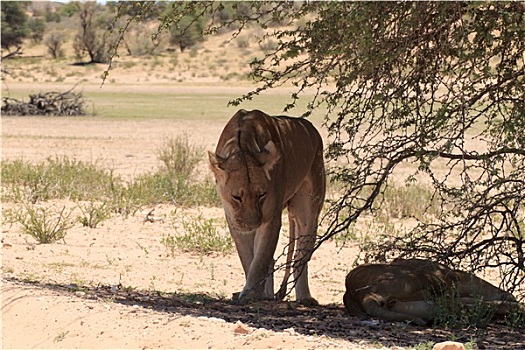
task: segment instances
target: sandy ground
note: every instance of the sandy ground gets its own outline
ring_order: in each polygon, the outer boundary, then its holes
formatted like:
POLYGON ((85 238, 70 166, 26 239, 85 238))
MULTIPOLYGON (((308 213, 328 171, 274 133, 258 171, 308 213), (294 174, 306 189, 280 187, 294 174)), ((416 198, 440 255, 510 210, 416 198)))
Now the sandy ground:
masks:
MULTIPOLYGON (((18 226, 3 225, 2 231, 2 265, 4 274, 3 299, 3 346, 7 348, 76 347, 131 348, 160 347, 200 348, 205 347, 238 347, 254 343, 246 335, 236 336, 235 325, 214 319, 185 317, 181 314, 162 313, 142 307, 127 307, 105 300, 94 300, 57 287, 106 285, 151 292, 157 291, 192 294, 205 293, 224 300, 243 286, 243 274, 235 253, 224 256, 203 256, 180 253, 172 257, 161 243, 162 236, 173 231, 171 216, 174 206, 160 205, 155 208, 155 215, 166 220, 145 224, 143 212, 129 218, 113 217, 95 229, 87 229, 77 225, 68 232, 65 242, 47 245, 35 245, 31 239, 22 235, 18 226), (38 283, 26 284, 21 281, 30 281, 38 283), (218 337, 230 333, 230 337, 218 337)), ((155 120, 151 121, 109 121, 96 117, 74 118, 18 118, 4 117, 2 121, 2 159, 23 159, 34 162, 42 161, 50 156, 65 156, 111 168, 125 179, 153 169, 159 165, 155 152, 167 138, 184 133, 192 136, 192 143, 212 149, 224 122, 155 120)), ((315 292, 323 303, 341 302, 343 274, 351 259, 340 255, 340 275, 334 279, 320 255, 312 269, 312 279, 324 279, 315 292)), ((222 208, 178 209, 183 216, 222 217, 222 208)), ((297 335, 277 334, 267 331, 276 342, 267 343, 268 347, 290 344, 302 344, 306 348, 310 342, 296 343, 297 335)), ((4 208, 9 208, 12 203, 4 203, 4 208)), ((203 163, 202 172, 208 171, 203 163)), ((270 335, 254 337, 264 339, 270 335)))
MULTIPOLYGON (((203 256, 179 252, 172 256, 161 243, 162 237, 172 232, 181 216, 223 217, 221 208, 179 208, 164 204, 147 209, 127 218, 114 216, 95 229, 83 228, 79 223, 69 231, 64 242, 36 246, 31 239, 23 235, 18 225, 2 224, 2 348, 336 348, 353 349, 374 348, 397 349, 435 341, 455 339, 466 342, 473 340, 486 348, 525 348, 525 338, 520 334, 498 326, 480 332, 470 329, 458 333, 349 317, 342 306, 345 274, 350 270, 357 251, 355 246, 338 247, 330 241, 315 253, 310 267, 310 281, 313 295, 321 302, 321 307, 305 308, 290 302, 277 303, 267 302, 244 306, 233 305, 230 301, 232 293, 240 290, 245 282, 237 254, 203 256), (144 214, 152 209, 162 221, 144 222, 144 214), (180 215, 175 220, 171 213, 176 209, 180 215)), ((192 135, 192 142, 212 150, 225 121, 172 121, 168 120, 124 121, 105 120, 101 117, 65 118, 30 118, 2 117, 2 159, 23 159, 36 162, 51 156, 66 156, 80 160, 96 162, 127 178, 156 168, 159 164, 155 153, 167 137, 185 133, 192 135)), ((204 163, 200 168, 203 176, 208 170, 204 163)), ((13 203, 3 203, 5 209, 11 207, 13 203)))

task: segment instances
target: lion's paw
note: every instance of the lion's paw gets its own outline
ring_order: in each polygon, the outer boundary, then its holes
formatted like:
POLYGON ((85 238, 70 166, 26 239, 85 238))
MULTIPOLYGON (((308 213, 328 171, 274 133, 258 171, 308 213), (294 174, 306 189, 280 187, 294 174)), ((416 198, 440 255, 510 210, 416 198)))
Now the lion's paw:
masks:
POLYGON ((297 301, 299 302, 299 303, 305 306, 310 307, 319 306, 319 304, 317 300, 312 297, 305 297, 307 298, 303 298, 297 301))

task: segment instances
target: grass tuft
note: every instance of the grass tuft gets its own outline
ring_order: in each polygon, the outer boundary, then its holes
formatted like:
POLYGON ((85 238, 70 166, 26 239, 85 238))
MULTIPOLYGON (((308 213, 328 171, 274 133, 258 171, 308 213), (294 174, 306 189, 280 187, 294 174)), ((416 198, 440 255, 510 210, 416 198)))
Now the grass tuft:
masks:
POLYGON ((44 161, 36 164, 32 164, 23 160, 3 161, 1 172, 4 195, 15 202, 28 198, 32 203, 53 199, 88 200, 94 195, 107 192, 111 184, 115 180, 110 172, 102 170, 93 164, 71 159, 67 157, 51 157, 44 161))
POLYGON ((67 211, 65 207, 58 209, 42 207, 27 202, 22 209, 9 212, 11 222, 17 222, 21 224, 23 233, 27 234, 34 238, 40 244, 49 244, 54 243, 60 240, 64 240, 68 230, 73 227, 73 223, 70 219, 71 211, 67 211))
POLYGON ((95 228, 103 221, 110 217, 111 209, 106 202, 98 203, 91 201, 84 204, 77 204, 82 213, 77 219, 84 227, 95 228))
POLYGON ((195 172, 195 168, 201 160, 204 148, 195 146, 190 144, 187 135, 183 135, 175 138, 171 138, 166 141, 162 148, 158 149, 157 152, 158 159, 163 163, 163 169, 168 172, 169 175, 179 178, 187 179, 195 172))
POLYGON ((205 219, 201 215, 190 220, 182 219, 182 230, 175 225, 177 233, 174 235, 169 234, 162 238, 161 242, 168 250, 173 255, 178 250, 206 255, 213 253, 229 254, 233 249, 233 242, 231 236, 228 234, 221 233, 221 231, 226 231, 224 221, 216 219, 205 219), (216 226, 222 226, 225 230, 219 230, 216 226))

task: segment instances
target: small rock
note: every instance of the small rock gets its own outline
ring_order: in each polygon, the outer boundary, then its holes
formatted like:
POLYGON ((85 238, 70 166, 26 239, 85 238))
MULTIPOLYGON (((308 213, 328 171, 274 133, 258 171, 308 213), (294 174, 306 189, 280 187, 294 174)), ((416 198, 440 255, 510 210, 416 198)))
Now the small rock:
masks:
POLYGON ((289 327, 291 328, 287 328, 283 330, 284 333, 288 333, 290 335, 295 335, 297 334, 293 327, 289 327))
POLYGON ((444 342, 438 343, 434 345, 433 350, 465 350, 465 346, 462 343, 450 341, 448 341, 444 342))
POLYGON ((204 320, 219 322, 219 323, 223 323, 227 322, 225 320, 220 318, 214 317, 212 317, 200 316, 196 318, 204 320))
POLYGON ((75 290, 79 288, 79 286, 77 284, 73 283, 70 284, 66 287, 71 290, 75 290))
POLYGON ((79 291, 75 292, 75 295, 79 297, 83 297, 87 294, 86 293, 82 291, 79 291))
POLYGON ((308 336, 307 338, 306 336, 306 341, 309 342, 313 342, 315 340, 313 336, 308 336))
POLYGON ((251 331, 250 327, 247 326, 242 323, 243 322, 237 321, 236 326, 234 329, 234 334, 237 335, 245 335, 251 333, 251 331))
POLYGON ((370 327, 376 327, 380 325, 381 323, 381 321, 375 320, 363 320, 358 322, 359 325, 370 327))

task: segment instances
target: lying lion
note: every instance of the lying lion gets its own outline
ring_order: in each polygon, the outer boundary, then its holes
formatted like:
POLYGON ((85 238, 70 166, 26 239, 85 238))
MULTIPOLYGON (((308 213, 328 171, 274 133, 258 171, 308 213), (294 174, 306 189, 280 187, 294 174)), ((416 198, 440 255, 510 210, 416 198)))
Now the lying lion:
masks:
POLYGON ((398 259, 388 264, 369 264, 359 266, 349 272, 346 278, 346 292, 343 298, 346 309, 352 314, 364 314, 389 321, 408 321, 423 325, 431 322, 436 314, 436 308, 447 300, 457 302, 462 307, 471 307, 481 302, 492 308, 495 315, 504 315, 516 310, 525 310, 516 300, 513 295, 472 274, 460 271, 452 270, 443 265, 426 260, 416 259, 403 260, 398 259))

